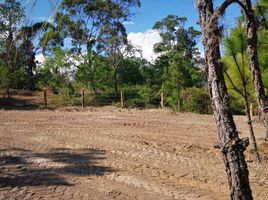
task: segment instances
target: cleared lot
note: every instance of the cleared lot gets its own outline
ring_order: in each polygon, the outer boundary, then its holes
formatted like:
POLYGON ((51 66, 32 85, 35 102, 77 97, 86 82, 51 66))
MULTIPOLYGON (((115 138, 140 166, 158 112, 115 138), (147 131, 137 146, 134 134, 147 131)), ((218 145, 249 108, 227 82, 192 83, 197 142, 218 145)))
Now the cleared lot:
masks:
MULTIPOLYGON (((200 115, 184 113, 178 114, 168 110, 124 110, 111 107, 103 108, 89 108, 78 112, 75 108, 53 111, 26 111, 20 110, 0 111, 0 199, 131 199, 160 199, 228 199, 228 187, 222 160, 218 151, 213 148, 213 144, 218 141, 214 120, 212 116, 200 115)), ((267 145, 260 139, 264 133, 262 126, 255 121, 254 126, 259 143, 259 147, 263 162, 258 165, 253 162, 253 157, 248 148, 246 155, 249 166, 251 184, 255 199, 268 199, 268 178, 267 145)), ((235 118, 241 137, 247 137, 247 125, 244 117, 240 116, 235 118)))

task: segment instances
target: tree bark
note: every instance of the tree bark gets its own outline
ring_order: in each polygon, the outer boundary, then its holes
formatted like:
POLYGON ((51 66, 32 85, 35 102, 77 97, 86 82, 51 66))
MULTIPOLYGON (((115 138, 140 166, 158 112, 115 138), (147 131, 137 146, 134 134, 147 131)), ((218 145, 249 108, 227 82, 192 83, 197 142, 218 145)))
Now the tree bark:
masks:
POLYGON ((252 123, 250 108, 248 102, 246 95, 245 97, 244 95, 244 101, 246 112, 248 123, 247 121, 248 125, 248 128, 250 136, 250 141, 251 139, 253 153, 255 154, 255 158, 257 162, 260 162, 260 158, 257 148, 257 144, 253 128, 252 123))
POLYGON ((262 79, 261 72, 259 67, 258 54, 258 44, 257 29, 258 29, 257 25, 257 21, 255 17, 254 12, 252 8, 251 0, 243 0, 244 7, 243 7, 246 19, 247 25, 247 34, 248 40, 247 38, 248 46, 248 59, 251 72, 251 78, 253 82, 254 88, 256 94, 257 102, 258 104, 260 117, 266 129, 266 139, 268 139, 268 107, 267 109, 268 103, 268 99, 265 93, 264 87, 262 79))
POLYGON ((118 79, 117 75, 118 75, 117 69, 115 69, 113 78, 114 80, 114 92, 117 97, 118 94, 118 79))
POLYGON ((218 132, 220 143, 217 147, 221 149, 222 155, 226 170, 229 186, 231 192, 230 196, 232 200, 251 200, 253 199, 248 177, 249 173, 245 159, 244 152, 249 143, 249 139, 240 139, 238 135, 229 104, 229 100, 223 74, 219 44, 220 44, 221 34, 218 25, 218 19, 224 10, 232 1, 227 0, 219 7, 222 11, 218 9, 214 11, 212 0, 197 0, 197 5, 200 17, 200 23, 202 31, 202 40, 205 51, 205 58, 208 69, 208 84, 211 101, 218 132))

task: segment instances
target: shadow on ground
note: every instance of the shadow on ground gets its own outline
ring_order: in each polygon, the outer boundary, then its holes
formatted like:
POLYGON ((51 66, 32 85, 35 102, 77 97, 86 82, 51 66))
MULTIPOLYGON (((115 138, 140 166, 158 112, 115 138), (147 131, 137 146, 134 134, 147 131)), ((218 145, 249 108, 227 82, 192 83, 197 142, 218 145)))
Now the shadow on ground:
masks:
POLYGON ((0 109, 9 110, 32 110, 39 109, 39 105, 35 104, 32 100, 28 99, 10 98, 0 98, 0 109))
POLYGON ((71 176, 102 176, 105 174, 113 171, 111 168, 99 165, 98 161, 105 159, 106 152, 103 150, 99 150, 87 148, 88 149, 52 149, 46 153, 35 153, 31 151, 20 149, 4 149, 0 150, 0 187, 11 187, 34 186, 39 186, 62 185, 70 186, 74 184, 68 179, 71 176))

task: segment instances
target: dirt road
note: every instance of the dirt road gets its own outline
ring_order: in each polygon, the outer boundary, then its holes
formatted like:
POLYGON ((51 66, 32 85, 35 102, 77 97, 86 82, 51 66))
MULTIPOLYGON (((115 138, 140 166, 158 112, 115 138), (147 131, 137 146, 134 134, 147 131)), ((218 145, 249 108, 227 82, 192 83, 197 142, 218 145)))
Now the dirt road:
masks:
MULTIPOLYGON (((222 161, 219 152, 212 147, 218 140, 213 116, 190 114, 178 114, 168 110, 123 110, 110 107, 103 108, 91 108, 78 112, 74 109, 70 112, 65 110, 49 111, 36 110, 32 111, 0 111, 0 199, 86 199, 98 199, 102 200, 115 199, 133 200, 135 199, 148 200, 183 199, 187 200, 204 199, 228 200, 228 187, 222 161)), ((268 147, 260 139, 264 132, 261 124, 253 123, 260 146, 259 148, 263 161, 260 165, 253 163, 253 158, 247 149, 247 160, 249 164, 251 185, 256 199, 268 199, 268 163, 266 155, 268 147)), ((242 138, 247 136, 247 125, 244 117, 236 117, 236 122, 242 138)))

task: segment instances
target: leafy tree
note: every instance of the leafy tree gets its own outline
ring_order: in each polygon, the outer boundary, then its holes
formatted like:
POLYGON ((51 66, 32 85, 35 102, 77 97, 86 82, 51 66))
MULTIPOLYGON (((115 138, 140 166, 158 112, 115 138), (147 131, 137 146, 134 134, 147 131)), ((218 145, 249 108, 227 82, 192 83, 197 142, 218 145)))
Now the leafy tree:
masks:
POLYGON ((74 80, 82 86, 80 87, 89 88, 95 88, 95 90, 94 94, 97 94, 106 90, 112 87, 112 74, 111 69, 108 64, 108 63, 104 57, 96 54, 92 57, 92 64, 91 68, 88 68, 88 67, 85 63, 81 62, 82 63, 76 65, 77 70, 76 70, 74 78, 76 79, 74 80))
POLYGON ((118 77, 120 85, 135 85, 146 84, 149 79, 151 78, 148 70, 148 63, 144 60, 140 58, 130 57, 132 58, 127 58, 122 61, 119 67, 118 72, 118 77))
POLYGON ((21 77, 16 77, 22 73, 18 73, 18 67, 17 63, 18 57, 17 50, 18 28, 20 24, 24 18, 24 10, 20 2, 13 0, 6 0, 0 4, 0 57, 2 65, 5 69, 2 70, 2 72, 5 72, 7 78, 5 82, 5 87, 6 85, 7 90, 11 87, 17 85, 21 79, 21 77))
POLYGON ((41 47, 40 40, 47 29, 52 26, 49 23, 45 22, 38 22, 34 24, 29 26, 24 26, 19 29, 18 40, 18 58, 19 56, 18 63, 20 67, 22 67, 25 74, 25 82, 24 87, 31 90, 36 89, 37 76, 36 71, 36 55, 40 53, 41 47))
POLYGON ((72 88, 72 81, 73 73, 72 56, 71 52, 62 50, 61 48, 57 48, 52 51, 52 56, 46 59, 39 73, 39 87, 42 88, 51 88, 54 92, 58 93, 62 88, 72 88))
POLYGON ((183 110, 189 112, 193 112, 203 114, 211 114, 212 110, 211 110, 209 93, 208 93, 207 89, 202 87, 202 88, 191 87, 191 88, 182 89, 181 94, 183 101, 183 110))
POLYGON ((94 72, 94 57, 96 48, 96 39, 99 33, 103 19, 104 14, 103 9, 107 3, 106 1, 98 0, 93 0, 89 1, 79 0, 72 1, 68 0, 63 0, 60 5, 59 9, 55 17, 55 27, 48 31, 42 40, 42 44, 44 51, 49 52, 59 45, 63 46, 65 41, 71 41, 68 45, 73 54, 73 63, 75 68, 79 66, 80 75, 82 71, 86 73, 85 74, 88 78, 86 85, 90 86, 94 93, 97 91, 95 79, 96 80, 94 72))
POLYGON ((188 19, 184 17, 179 17, 175 15, 168 15, 167 17, 155 23, 153 28, 159 31, 162 41, 155 45, 154 51, 161 54, 156 64, 162 63, 166 65, 162 67, 163 76, 162 77, 163 82, 162 85, 162 90, 168 94, 168 101, 170 105, 174 108, 178 108, 179 110, 181 104, 180 99, 180 90, 186 87, 200 86, 202 81, 199 75, 201 70, 197 66, 197 58, 200 56, 196 47, 198 37, 200 33, 191 27, 187 29, 185 27, 185 23, 188 19), (159 60, 163 59, 163 61, 159 60))
POLYGON ((105 9, 105 14, 103 26, 100 32, 98 39, 99 42, 98 49, 102 50, 104 54, 108 57, 109 63, 113 71, 113 75, 114 93, 117 94, 118 92, 118 70, 123 59, 132 54, 134 50, 134 48, 129 42, 127 38, 126 28, 125 30, 124 22, 129 21, 131 15, 130 8, 136 6, 140 6, 140 0, 119 0, 115 1, 109 0, 105 9))
MULTIPOLYGON (((118 60, 122 61, 122 54, 121 56, 122 49, 129 50, 129 46, 127 45, 127 36, 123 22, 129 19, 130 15, 130 11, 129 8, 140 3, 139 1, 119 0, 114 1, 110 0, 102 1, 104 0, 93 0, 89 1, 79 0, 72 1, 68 0, 62 0, 59 10, 55 18, 56 24, 56 28, 49 31, 43 41, 43 46, 46 47, 48 46, 53 49, 58 44, 64 45, 63 44, 66 39, 70 40, 71 50, 77 59, 75 63, 80 65, 75 65, 79 71, 80 78, 83 77, 83 82, 85 82, 85 76, 89 77, 86 85, 90 86, 94 94, 98 90, 97 86, 98 84, 95 72, 97 72, 96 67, 97 67, 95 58, 100 52, 103 55, 107 55, 112 69, 113 69, 113 77, 115 88, 117 88, 117 72, 119 64, 118 60), (81 75, 84 71, 85 75, 81 75)), ((97 58, 98 62, 103 60, 97 58)))

